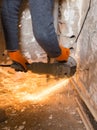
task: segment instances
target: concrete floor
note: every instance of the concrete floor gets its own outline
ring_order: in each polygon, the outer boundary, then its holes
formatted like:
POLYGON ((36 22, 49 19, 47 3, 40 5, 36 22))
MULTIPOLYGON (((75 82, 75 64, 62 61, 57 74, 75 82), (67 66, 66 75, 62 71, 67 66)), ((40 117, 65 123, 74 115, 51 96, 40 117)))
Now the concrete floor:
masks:
POLYGON ((53 78, 55 77, 50 77, 48 81, 47 79, 48 78, 44 75, 33 74, 32 72, 22 73, 24 72, 15 72, 13 69, 0 67, 0 108, 1 108, 6 111, 7 119, 5 122, 0 123, 0 130, 85 130, 84 124, 83 123, 77 111, 77 106, 75 100, 75 93, 73 89, 68 85, 68 81, 67 80, 65 84, 65 79, 61 79, 57 80, 53 78), (60 87, 55 87, 59 84, 60 87))

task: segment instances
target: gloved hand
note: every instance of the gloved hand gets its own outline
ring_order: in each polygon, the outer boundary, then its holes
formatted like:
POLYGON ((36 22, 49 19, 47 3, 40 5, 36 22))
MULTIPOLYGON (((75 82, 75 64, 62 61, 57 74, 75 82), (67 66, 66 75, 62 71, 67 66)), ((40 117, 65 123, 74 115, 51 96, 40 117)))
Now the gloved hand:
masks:
POLYGON ((57 57, 56 56, 56 61, 60 61, 59 62, 63 61, 67 61, 69 57, 70 53, 70 49, 68 48, 67 48, 60 46, 61 51, 61 55, 57 57))
POLYGON ((26 72, 27 70, 27 66, 26 65, 28 62, 22 55, 19 50, 15 51, 8 51, 8 54, 12 61, 19 63, 23 68, 26 72))

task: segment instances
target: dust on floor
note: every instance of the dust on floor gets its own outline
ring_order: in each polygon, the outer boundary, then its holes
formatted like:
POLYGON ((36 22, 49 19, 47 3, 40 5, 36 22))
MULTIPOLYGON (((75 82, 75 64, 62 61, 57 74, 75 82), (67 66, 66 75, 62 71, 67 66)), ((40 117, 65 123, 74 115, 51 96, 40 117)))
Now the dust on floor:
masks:
POLYGON ((1 67, 0 68, 0 108, 5 110, 7 116, 7 120, 1 123, 0 124, 0 130, 86 130, 82 121, 76 109, 77 107, 76 103, 74 99, 74 92, 70 86, 68 84, 68 79, 56 79, 52 76, 48 77, 45 75, 40 75, 31 73, 33 72, 28 71, 27 73, 21 72, 16 72, 12 69, 8 67, 7 68, 1 67))

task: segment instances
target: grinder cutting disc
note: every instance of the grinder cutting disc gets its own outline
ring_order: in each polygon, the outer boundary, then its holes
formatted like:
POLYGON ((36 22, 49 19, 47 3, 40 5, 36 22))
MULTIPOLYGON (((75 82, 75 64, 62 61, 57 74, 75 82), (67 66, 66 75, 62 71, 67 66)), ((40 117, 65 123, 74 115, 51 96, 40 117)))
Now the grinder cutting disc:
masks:
MULTIPOLYGON (((41 74, 45 74, 52 75, 58 78, 70 77, 74 75, 76 71, 76 67, 77 65, 75 60, 73 59, 75 58, 69 57, 68 61, 66 62, 59 62, 49 63, 35 62, 31 64, 27 64, 27 66, 28 70, 32 71, 34 73, 41 74)), ((16 63, 12 64, 11 67, 15 69, 17 71, 24 71, 22 66, 20 64, 16 63)))

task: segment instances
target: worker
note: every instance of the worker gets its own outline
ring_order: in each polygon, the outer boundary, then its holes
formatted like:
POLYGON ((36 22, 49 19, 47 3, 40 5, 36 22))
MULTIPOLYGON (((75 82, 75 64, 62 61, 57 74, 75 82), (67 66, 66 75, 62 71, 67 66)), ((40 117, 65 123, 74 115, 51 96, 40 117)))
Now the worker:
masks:
MULTIPOLYGON (((36 39, 36 40, 39 44, 44 50, 50 58, 55 58, 55 60, 59 62, 62 61, 67 61, 70 54, 70 52, 69 48, 66 48, 60 45, 58 41, 56 32, 55 31, 54 25, 53 12, 54 0, 30 0, 28 1, 31 14, 33 30, 34 35, 36 39)), ((27 69, 26 63, 28 62, 22 55, 19 48, 18 28, 19 17, 19 13, 22 2, 24 2, 24 0, 3 0, 2 5, 1 15, 2 17, 2 23, 4 31, 5 39, 6 43, 6 47, 8 54, 12 61, 19 63, 26 71, 27 69)))

